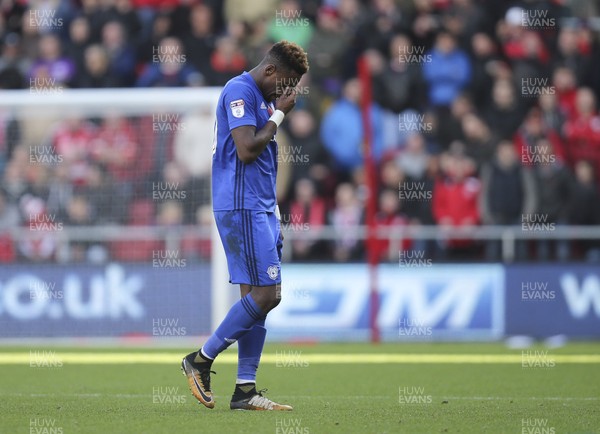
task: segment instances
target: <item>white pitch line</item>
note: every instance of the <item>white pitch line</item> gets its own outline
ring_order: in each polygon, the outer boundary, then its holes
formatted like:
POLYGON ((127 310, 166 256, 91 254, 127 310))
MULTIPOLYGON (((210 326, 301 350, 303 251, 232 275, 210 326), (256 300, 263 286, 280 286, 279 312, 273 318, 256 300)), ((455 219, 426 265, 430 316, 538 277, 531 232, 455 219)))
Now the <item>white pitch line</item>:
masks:
MULTIPOLYGON (((431 395, 437 400, 469 400, 478 401, 482 400, 515 401, 525 400, 554 401, 599 401, 600 397, 511 397, 489 396, 441 396, 431 395)), ((99 393, 86 393, 82 394, 74 393, 62 393, 58 394, 54 393, 45 394, 41 393, 30 394, 24 393, 15 393, 1 394, 0 392, 0 397, 12 397, 55 398, 65 397, 82 398, 101 398, 105 397, 130 399, 145 398, 151 398, 155 395, 149 394, 121 394, 99 393)), ((277 395, 278 398, 303 399, 333 399, 337 400, 372 399, 392 399, 396 400, 397 396, 385 395, 354 395, 348 396, 326 395, 277 395)), ((188 390, 182 386, 182 390, 180 394, 187 394, 188 390)), ((230 395, 214 395, 218 398, 228 397, 230 395)))
MULTIPOLYGON (((274 364, 280 367, 300 367, 296 365, 319 364, 478 364, 521 364, 525 362, 533 364, 525 367, 535 368, 536 361, 541 363, 551 361, 558 364, 600 364, 600 354, 550 354, 546 353, 498 354, 441 354, 419 353, 351 353, 347 354, 315 353, 302 353, 302 351, 283 351, 263 354, 261 360, 262 364, 274 364)), ((63 364, 178 364, 181 360, 182 355, 178 353, 151 352, 147 353, 106 352, 106 353, 39 351, 28 352, 0 353, 0 364, 26 364, 32 367, 59 367, 63 364)), ((219 363, 232 364, 237 364, 237 354, 221 354, 218 359, 219 363)))
POLYGON ((461 397, 451 396, 449 397, 442 397, 442 399, 451 400, 511 400, 515 401, 522 400, 546 400, 569 401, 596 401, 600 399, 600 398, 596 397, 523 397, 519 398, 511 397, 461 397))

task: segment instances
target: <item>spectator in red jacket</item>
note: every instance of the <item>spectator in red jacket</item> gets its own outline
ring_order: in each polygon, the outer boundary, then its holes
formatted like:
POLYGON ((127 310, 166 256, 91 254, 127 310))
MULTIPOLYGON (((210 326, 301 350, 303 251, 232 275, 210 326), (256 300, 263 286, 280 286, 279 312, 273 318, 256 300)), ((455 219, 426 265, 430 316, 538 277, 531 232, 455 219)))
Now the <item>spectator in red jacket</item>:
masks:
MULTIPOLYGON (((156 239, 140 239, 136 240, 120 240, 111 242, 110 245, 111 258, 118 261, 133 262, 151 261, 158 251, 164 250, 164 243, 156 239)), ((129 205, 129 214, 127 221, 127 226, 150 226, 154 224, 156 212, 155 203, 149 200, 137 200, 129 205)))
MULTIPOLYGON (((441 164, 442 176, 436 181, 433 192, 432 207, 435 222, 450 233, 455 232, 457 227, 475 225, 479 224, 480 218, 478 204, 478 198, 481 188, 480 181, 473 176, 475 169, 474 162, 462 154, 452 150, 441 157, 441 164)), ((473 242, 469 240, 450 238, 441 243, 442 250, 448 249, 459 253, 470 250, 473 246, 473 242)))
POLYGON ((552 82, 556 95, 557 95, 558 105, 561 111, 565 117, 570 118, 575 113, 575 104, 577 89, 576 77, 573 71, 567 67, 559 67, 554 70, 552 82))
POLYGON ((321 229, 325 225, 326 219, 326 206, 324 200, 317 196, 313 181, 305 178, 298 181, 295 186, 295 200, 290 204, 289 213, 285 213, 282 217, 282 228, 294 231, 301 231, 310 230, 316 237, 309 239, 296 239, 292 240, 292 252, 294 259, 305 259, 309 257, 314 257, 320 252, 324 252, 323 243, 319 239, 318 235, 321 229))
MULTIPOLYGON (((375 223, 378 228, 405 226, 408 224, 408 218, 401 213, 401 202, 397 190, 385 189, 380 193, 379 200, 379 210, 376 216, 375 223)), ((382 237, 376 240, 375 247, 379 259, 383 261, 397 261, 400 250, 405 251, 411 248, 411 241, 407 239, 403 239, 401 243, 395 242, 393 245, 389 238, 382 237)))
POLYGON ((131 179, 135 174, 132 169, 138 150, 138 139, 135 131, 132 125, 126 118, 116 115, 107 115, 103 120, 100 128, 91 144, 91 152, 94 159, 105 166, 115 181, 125 181, 131 179))
MULTIPOLYGON (((207 238, 195 236, 194 231, 186 232, 181 242, 181 246, 184 258, 194 261, 211 261, 211 241, 210 237, 207 238)), ((198 207, 195 214, 195 226, 208 230, 212 227, 214 219, 211 206, 206 204, 198 207)))
POLYGON ((95 138, 91 144, 91 154, 93 159, 104 167, 115 182, 117 188, 127 201, 132 194, 133 182, 138 174, 134 168, 139 149, 138 138, 132 124, 126 118, 115 115, 108 115, 103 119, 102 124, 95 138))
POLYGON ((511 64, 517 82, 520 82, 522 78, 531 77, 540 77, 544 67, 550 59, 550 54, 540 34, 529 26, 527 22, 529 12, 519 7, 512 7, 507 10, 504 20, 499 21, 497 28, 497 35, 501 43, 504 54, 511 64))
POLYGON ((80 118, 74 116, 64 120, 56 129, 51 140, 52 146, 52 151, 56 154, 57 160, 69 166, 69 177, 74 184, 78 185, 82 185, 87 178, 87 173, 89 166, 90 147, 95 131, 93 124, 80 118))
POLYGON ((569 163, 573 166, 578 160, 589 160, 593 165, 596 173, 600 173, 600 117, 597 112, 595 96, 592 90, 588 88, 582 88, 578 90, 576 98, 576 109, 573 117, 567 121, 564 128, 564 132, 567 145, 567 155, 569 163))
POLYGON ((210 84, 216 86, 223 86, 232 78, 237 75, 242 73, 247 66, 247 61, 240 47, 235 39, 227 36, 223 36, 216 41, 215 48, 210 57, 210 64, 212 72, 208 79, 210 84))

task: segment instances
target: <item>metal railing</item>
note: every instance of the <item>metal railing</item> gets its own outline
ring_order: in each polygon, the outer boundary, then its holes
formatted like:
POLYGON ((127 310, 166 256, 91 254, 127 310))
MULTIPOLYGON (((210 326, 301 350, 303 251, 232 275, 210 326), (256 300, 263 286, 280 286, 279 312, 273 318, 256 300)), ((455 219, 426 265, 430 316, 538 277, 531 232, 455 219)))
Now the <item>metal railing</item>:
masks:
MULTIPOLYGON (((404 240, 428 240, 441 241, 455 239, 482 241, 497 240, 501 242, 501 257, 504 262, 511 262, 515 260, 516 242, 522 240, 600 240, 600 226, 570 226, 550 224, 546 227, 531 230, 519 225, 511 226, 462 226, 458 227, 424 226, 379 227, 375 232, 377 238, 390 241, 390 251, 398 251, 404 240)), ((212 227, 186 226, 171 227, 151 226, 115 226, 64 226, 57 230, 52 231, 56 241, 64 245, 73 242, 103 242, 144 240, 145 241, 161 241, 165 243, 165 249, 174 250, 179 248, 183 239, 204 240, 211 239, 212 227)), ((347 238, 349 233, 357 240, 366 240, 368 236, 368 228, 364 225, 340 228, 332 226, 304 227, 299 230, 287 228, 285 224, 283 230, 286 241, 299 240, 319 240, 334 241, 347 238)), ((15 242, 31 238, 35 231, 25 226, 11 229, 8 233, 15 242)))

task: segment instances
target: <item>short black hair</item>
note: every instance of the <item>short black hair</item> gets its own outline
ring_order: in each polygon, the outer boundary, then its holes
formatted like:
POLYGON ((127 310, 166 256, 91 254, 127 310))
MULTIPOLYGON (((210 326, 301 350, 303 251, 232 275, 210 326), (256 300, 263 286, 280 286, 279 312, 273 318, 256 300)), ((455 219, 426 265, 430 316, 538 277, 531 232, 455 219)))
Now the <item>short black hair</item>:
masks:
POLYGON ((265 60, 270 61, 282 67, 295 72, 301 75, 305 74, 309 68, 307 54, 298 44, 284 40, 274 44, 266 55, 265 60))

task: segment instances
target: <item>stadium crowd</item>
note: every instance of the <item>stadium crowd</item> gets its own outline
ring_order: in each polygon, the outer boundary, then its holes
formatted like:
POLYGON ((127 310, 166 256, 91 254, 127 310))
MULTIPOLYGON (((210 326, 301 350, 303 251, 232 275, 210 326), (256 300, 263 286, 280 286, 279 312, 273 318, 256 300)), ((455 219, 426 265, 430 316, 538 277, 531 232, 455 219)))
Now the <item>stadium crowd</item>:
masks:
MULTIPOLYGON (((0 3, 0 88, 40 92, 63 88, 186 87, 223 86, 229 79, 256 65, 273 42, 287 38, 307 49, 311 69, 299 84, 298 102, 281 130, 281 177, 278 194, 285 227, 317 233, 329 224, 340 234, 336 242, 292 240, 294 259, 350 261, 364 259, 364 245, 349 228, 365 222, 365 179, 360 102, 364 84, 357 78, 357 62, 362 58, 371 75, 373 102, 369 108, 379 183, 377 224, 381 226, 438 225, 449 230, 466 225, 505 225, 544 230, 560 225, 600 225, 599 175, 600 171, 600 54, 598 2, 578 0, 507 1, 449 0, 82 0, 6 1, 0 3)), ((184 131, 169 128, 157 132, 148 117, 126 118, 114 114, 88 119, 71 116, 52 126, 16 117, 0 108, 0 262, 64 260, 52 231, 32 231, 31 237, 14 242, 11 228, 54 224, 79 226, 108 224, 178 226, 189 224, 209 225, 211 215, 209 195, 210 155, 197 138, 213 135, 190 115, 184 131), (44 129, 44 143, 27 140, 34 130, 44 129)), ((477 242, 449 237, 434 241, 403 240, 401 247, 381 239, 376 246, 382 261, 398 261, 398 249, 426 251, 426 258, 499 261, 499 241, 477 242)), ((541 241, 516 243, 518 260, 600 260, 598 242, 541 241)), ((161 243, 148 241, 123 242, 100 247, 92 242, 72 243, 67 260, 109 257, 125 260, 148 260, 161 243)), ((209 244, 184 240, 182 249, 189 258, 208 258, 209 244)))

